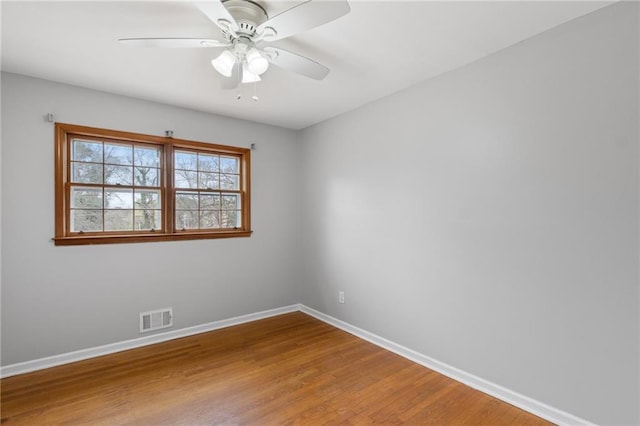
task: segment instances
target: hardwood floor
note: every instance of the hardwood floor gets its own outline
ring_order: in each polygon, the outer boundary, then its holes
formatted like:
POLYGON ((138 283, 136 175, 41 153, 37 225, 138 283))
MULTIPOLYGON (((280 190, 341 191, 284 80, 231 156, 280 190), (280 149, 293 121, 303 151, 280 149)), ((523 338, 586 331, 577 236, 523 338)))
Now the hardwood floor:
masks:
POLYGON ((85 425, 180 425, 245 424, 268 425, 291 424, 346 424, 545 425, 550 423, 306 315, 297 312, 185 338, 8 378, 1 380, 1 419, 8 425, 45 425, 62 424, 85 425))

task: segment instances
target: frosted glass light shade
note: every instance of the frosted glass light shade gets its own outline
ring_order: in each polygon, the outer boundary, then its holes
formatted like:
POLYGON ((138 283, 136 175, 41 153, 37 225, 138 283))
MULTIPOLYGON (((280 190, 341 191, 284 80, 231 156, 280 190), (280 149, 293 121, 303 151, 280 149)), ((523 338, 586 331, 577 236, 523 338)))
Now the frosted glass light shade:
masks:
POLYGON ((250 71, 246 62, 244 63, 243 64, 243 68, 242 83, 250 83, 254 82, 261 81, 261 80, 260 76, 250 71))
POLYGON ((226 77, 230 77, 232 75, 233 67, 235 63, 236 59, 235 55, 229 50, 225 50, 216 58, 211 61, 213 67, 221 74, 226 77))
POLYGON ((247 62, 249 71, 254 74, 259 75, 263 74, 268 68, 269 64, 268 60, 260 54, 258 50, 254 47, 247 52, 246 57, 247 62))

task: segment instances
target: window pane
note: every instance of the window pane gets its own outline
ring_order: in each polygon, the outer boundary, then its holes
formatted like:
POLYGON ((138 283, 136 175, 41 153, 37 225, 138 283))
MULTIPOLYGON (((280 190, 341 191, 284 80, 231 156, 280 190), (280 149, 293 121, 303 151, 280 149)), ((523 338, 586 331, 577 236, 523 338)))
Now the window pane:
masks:
POLYGON ((220 216, 219 211, 200 211, 200 228, 205 229, 216 228, 220 228, 220 224, 219 217, 220 216))
POLYGON ((222 198, 222 209, 225 210, 236 210, 240 208, 239 197, 238 195, 223 195, 222 198))
POLYGON ((200 209, 203 210, 213 210, 211 209, 220 210, 220 195, 216 194, 200 194, 200 209))
POLYGON ((136 210, 134 215, 135 225, 135 230, 150 230, 152 229, 157 230, 162 228, 161 221, 162 216, 160 210, 136 210))
POLYGON ((220 166, 221 172, 226 173, 239 174, 239 162, 238 158, 234 157, 220 157, 220 166))
POLYGON ((133 210, 104 210, 104 227, 105 231, 115 231, 120 230, 125 231, 129 231, 133 230, 133 210))
POLYGON ((201 171, 218 172, 220 168, 219 160, 219 156, 216 155, 200 154, 198 156, 198 170, 201 171))
POLYGON ((133 190, 122 189, 124 190, 105 190, 104 194, 105 208, 108 209, 133 209, 133 190))
POLYGON ((134 165, 138 166, 159 167, 160 165, 160 148, 151 148, 135 146, 134 149, 134 165))
POLYGON ((72 160, 76 161, 87 162, 94 162, 101 163, 103 156, 103 148, 101 142, 95 142, 76 140, 72 140, 72 160))
POLYGON ((82 231, 87 232, 91 232, 102 231, 102 222, 103 218, 102 214, 102 210, 75 210, 71 209, 71 232, 78 232, 82 231))
POLYGON ((199 188, 206 189, 219 189, 219 174, 215 173, 211 173, 201 172, 199 175, 199 188))
POLYGON ((220 189, 237 190, 239 189, 239 176, 237 175, 221 174, 220 177, 220 189))
POLYGON ((105 165, 105 184, 112 185, 121 185, 132 186, 133 168, 130 166, 125 166, 105 165))
POLYGON ((180 170, 176 170, 174 176, 175 174, 174 183, 176 188, 197 188, 197 172, 193 171, 180 170))
POLYGON ((94 188, 73 187, 71 190, 71 208, 80 208, 84 209, 91 208, 95 208, 102 209, 103 205, 103 201, 102 198, 103 194, 101 188, 94 188))
POLYGON ((101 164, 79 163, 74 162, 72 165, 72 182, 79 183, 87 183, 102 184, 103 172, 103 167, 101 164))
POLYGON ((176 193, 176 210, 198 210, 198 195, 195 193, 176 193))
POLYGON ((221 211, 221 228, 230 228, 239 227, 239 216, 237 211, 221 211))
POLYGON ((135 209, 161 209, 160 196, 161 198, 160 191, 142 190, 135 190, 134 197, 135 209))
POLYGON ((175 151, 174 155, 175 157, 174 168, 178 169, 197 171, 197 154, 188 152, 180 151, 175 151))
POLYGON ((187 229, 198 229, 198 211, 176 211, 176 227, 178 230, 187 229))
POLYGON ((132 165, 133 157, 133 145, 126 145, 106 143, 104 145, 104 163, 112 164, 127 165, 132 165))
POLYGON ((160 169, 148 167, 135 167, 134 172, 134 185, 139 186, 149 186, 153 187, 155 186, 159 186, 158 173, 160 169))

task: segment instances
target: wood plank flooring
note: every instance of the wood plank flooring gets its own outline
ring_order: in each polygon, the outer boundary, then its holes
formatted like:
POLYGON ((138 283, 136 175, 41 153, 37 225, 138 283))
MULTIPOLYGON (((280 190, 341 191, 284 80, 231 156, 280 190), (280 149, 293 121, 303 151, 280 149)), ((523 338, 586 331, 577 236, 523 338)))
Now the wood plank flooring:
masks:
POLYGON ((522 425, 548 425, 545 421, 306 315, 296 312, 185 338, 8 378, 0 380, 2 425, 210 425, 353 424, 522 425))

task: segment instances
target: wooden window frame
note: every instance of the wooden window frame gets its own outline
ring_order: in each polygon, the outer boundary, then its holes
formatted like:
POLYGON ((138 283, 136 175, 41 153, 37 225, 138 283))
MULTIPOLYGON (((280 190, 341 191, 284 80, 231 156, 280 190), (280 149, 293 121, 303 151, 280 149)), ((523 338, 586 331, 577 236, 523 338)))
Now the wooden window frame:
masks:
POLYGON ((200 142, 127 132, 60 123, 55 123, 55 236, 53 240, 56 245, 73 245, 127 243, 243 237, 248 237, 252 234, 251 227, 250 178, 250 149, 200 142), (74 137, 93 139, 104 141, 157 146, 161 147, 160 174, 160 190, 162 194, 161 210, 162 214, 162 230, 107 231, 80 233, 70 232, 70 203, 71 181, 70 177, 71 157, 71 141, 74 137), (226 228, 177 230, 175 224, 175 192, 173 170, 174 149, 183 149, 205 153, 234 156, 239 158, 240 170, 240 181, 241 213, 240 226, 234 229, 226 228))

